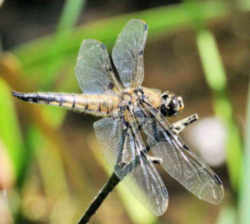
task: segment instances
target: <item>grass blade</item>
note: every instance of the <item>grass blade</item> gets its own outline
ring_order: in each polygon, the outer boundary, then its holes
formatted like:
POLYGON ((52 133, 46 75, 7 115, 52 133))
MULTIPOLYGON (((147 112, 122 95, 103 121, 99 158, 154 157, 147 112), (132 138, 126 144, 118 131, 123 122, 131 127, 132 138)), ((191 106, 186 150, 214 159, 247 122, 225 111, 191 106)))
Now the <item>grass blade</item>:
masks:
POLYGON ((228 207, 223 208, 220 212, 218 219, 216 223, 219 224, 235 224, 236 218, 237 217, 235 208, 230 206, 226 206, 228 207))
POLYGON ((214 109, 216 114, 224 123, 228 131, 227 136, 227 164, 230 177, 231 184, 235 191, 238 191, 242 172, 242 144, 239 131, 233 117, 233 110, 229 97, 228 99, 227 88, 226 75, 223 66, 216 44, 216 42, 213 36, 208 30, 202 30, 198 32, 197 38, 198 48, 200 55, 202 64, 204 69, 206 80, 213 93, 214 97, 214 109))
POLYGON ((85 0, 67 0, 65 3, 61 18, 60 17, 60 21, 58 25, 57 32, 63 32, 66 30, 71 30, 72 28, 75 24, 81 12, 81 11, 84 7, 86 2, 85 0))
POLYGON ((11 91, 7 84, 4 80, 0 79, 0 137, 3 143, 7 149, 10 158, 14 169, 15 175, 18 179, 21 174, 23 168, 25 155, 22 138, 20 134, 20 131, 18 121, 13 103, 13 98, 11 94, 11 91))
POLYGON ((212 2, 196 3, 183 3, 176 6, 168 7, 162 7, 124 15, 110 18, 86 25, 76 29, 68 36, 63 37, 58 43, 54 41, 54 36, 52 35, 35 40, 16 49, 14 52, 20 60, 23 66, 25 72, 36 74, 42 69, 46 70, 47 65, 54 62, 55 58, 66 58, 75 60, 76 54, 83 39, 88 38, 94 38, 103 41, 108 47, 112 46, 117 36, 121 29, 128 20, 132 18, 140 18, 146 20, 150 28, 149 40, 168 32, 174 31, 182 27, 192 25, 193 21, 193 16, 191 12, 196 12, 198 11, 203 12, 203 19, 208 20, 224 16, 229 12, 229 7, 225 3, 217 1, 212 2), (55 50, 52 54, 49 50, 52 45, 55 50))
POLYGON ((247 115, 246 134, 245 151, 243 165, 244 169, 243 170, 243 175, 241 188, 240 195, 239 211, 240 219, 240 223, 243 224, 248 223, 250 219, 250 212, 249 214, 250 208, 250 189, 249 185, 250 175, 250 83, 249 81, 248 92, 248 96, 247 111, 247 115))

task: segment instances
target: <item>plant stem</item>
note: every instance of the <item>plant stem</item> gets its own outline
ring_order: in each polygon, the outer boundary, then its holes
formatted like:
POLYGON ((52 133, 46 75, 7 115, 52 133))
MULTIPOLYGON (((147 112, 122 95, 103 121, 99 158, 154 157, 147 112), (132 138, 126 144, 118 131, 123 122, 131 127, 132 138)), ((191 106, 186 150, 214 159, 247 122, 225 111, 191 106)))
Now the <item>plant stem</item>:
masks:
POLYGON ((79 224, 86 224, 89 220, 95 213, 105 199, 109 194, 109 193, 113 191, 113 190, 120 181, 120 179, 114 172, 109 179, 99 192, 83 215, 78 223, 79 224))

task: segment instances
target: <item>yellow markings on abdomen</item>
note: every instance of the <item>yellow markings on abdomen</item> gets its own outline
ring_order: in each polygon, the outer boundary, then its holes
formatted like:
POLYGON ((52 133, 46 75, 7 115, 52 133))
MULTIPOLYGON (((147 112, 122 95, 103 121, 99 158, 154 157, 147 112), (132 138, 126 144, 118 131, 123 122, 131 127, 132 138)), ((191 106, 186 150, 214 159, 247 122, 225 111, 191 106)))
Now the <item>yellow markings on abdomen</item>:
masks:
POLYGON ((47 104, 51 105, 58 106, 81 112, 89 113, 98 116, 103 116, 111 114, 113 110, 117 108, 119 103, 119 97, 114 95, 108 95, 102 94, 98 95, 92 94, 78 94, 56 93, 25 93, 13 92, 13 95, 22 100, 32 103, 47 104))
POLYGON ((75 99, 76 105, 75 103, 75 107, 80 109, 80 111, 82 107, 84 110, 84 112, 89 113, 94 115, 99 116, 107 115, 113 112, 114 109, 118 108, 119 102, 119 98, 118 96, 110 95, 104 95, 106 94, 98 95, 94 95, 90 94, 88 95, 84 94, 82 95, 76 95, 75 99))

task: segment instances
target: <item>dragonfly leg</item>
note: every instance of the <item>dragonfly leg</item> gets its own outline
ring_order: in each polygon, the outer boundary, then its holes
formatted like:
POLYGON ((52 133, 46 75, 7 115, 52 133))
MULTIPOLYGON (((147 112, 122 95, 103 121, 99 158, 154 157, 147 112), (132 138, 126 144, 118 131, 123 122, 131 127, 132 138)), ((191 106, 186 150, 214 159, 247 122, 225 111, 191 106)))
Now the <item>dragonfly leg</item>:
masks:
POLYGON ((183 119, 173 123, 171 126, 172 131, 176 134, 177 134, 181 133, 184 129, 186 127, 194 122, 198 120, 198 116, 197 114, 193 114, 193 115, 187 117, 183 119))
POLYGON ((123 130, 123 133, 121 137, 121 141, 119 145, 118 154, 116 164, 117 167, 123 167, 125 163, 123 159, 123 148, 125 140, 125 134, 123 130))
POLYGON ((118 177, 121 179, 125 176, 126 176, 127 172, 128 172, 126 168, 127 163, 124 159, 124 147, 126 143, 125 143, 128 137, 128 127, 126 123, 122 117, 123 123, 123 128, 121 138, 119 145, 118 153, 117 158, 117 160, 115 166, 115 171, 118 177))

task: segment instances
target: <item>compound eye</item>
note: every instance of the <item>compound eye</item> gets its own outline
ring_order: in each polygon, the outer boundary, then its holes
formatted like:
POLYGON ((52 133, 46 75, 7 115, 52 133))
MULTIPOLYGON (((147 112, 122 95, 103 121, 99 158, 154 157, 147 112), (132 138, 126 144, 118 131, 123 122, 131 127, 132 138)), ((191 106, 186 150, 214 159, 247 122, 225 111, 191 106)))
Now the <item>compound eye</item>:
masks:
POLYGON ((162 96, 162 99, 167 100, 169 96, 167 95, 169 94, 166 93, 162 94, 161 98, 162 96))

